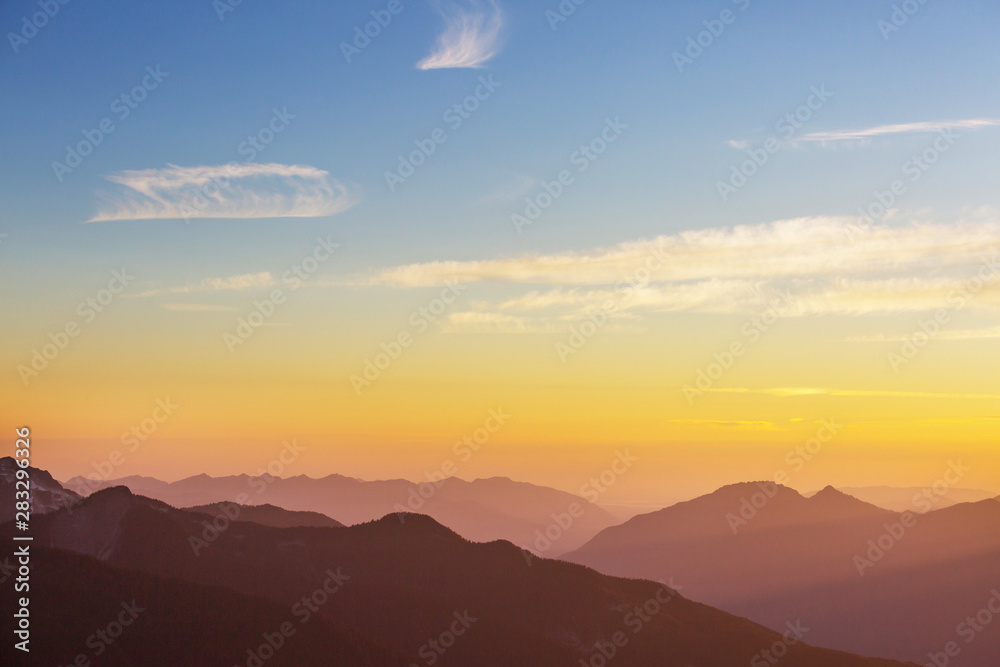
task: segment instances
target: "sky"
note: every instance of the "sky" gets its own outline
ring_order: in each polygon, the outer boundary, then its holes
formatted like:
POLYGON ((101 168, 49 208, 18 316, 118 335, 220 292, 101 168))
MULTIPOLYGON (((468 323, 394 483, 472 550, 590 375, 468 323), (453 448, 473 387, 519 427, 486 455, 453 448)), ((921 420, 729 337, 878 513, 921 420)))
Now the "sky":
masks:
POLYGON ((781 1, 643 2, 226 1, 51 3, 14 0, 0 5, 0 128, 0 245, 3 429, 31 426, 36 463, 62 478, 94 472, 112 477, 251 473, 269 464, 292 438, 305 449, 286 474, 422 479, 453 460, 464 479, 500 475, 575 491, 627 449, 641 461, 607 491, 606 502, 665 502, 785 471, 792 486, 932 485, 958 460, 971 469, 959 484, 1000 492, 1000 196, 995 185, 1000 137, 999 6, 986 1, 907 3, 849 1, 819 5, 781 1), (460 461, 455 443, 479 437, 479 450, 460 461))

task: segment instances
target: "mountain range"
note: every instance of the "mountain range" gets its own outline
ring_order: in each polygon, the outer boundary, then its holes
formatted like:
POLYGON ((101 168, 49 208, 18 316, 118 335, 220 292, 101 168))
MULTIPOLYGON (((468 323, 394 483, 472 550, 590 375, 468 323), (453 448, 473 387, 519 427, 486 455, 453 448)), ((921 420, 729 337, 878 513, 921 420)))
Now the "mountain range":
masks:
POLYGON ((801 619, 811 630, 810 642, 863 654, 925 662, 952 641, 961 647, 962 665, 996 666, 1000 650, 1000 632, 995 628, 970 635, 967 620, 992 604, 1000 609, 1000 504, 994 500, 959 504, 924 514, 898 513, 875 506, 828 487, 808 499, 791 488, 763 482, 730 485, 705 496, 644 515, 603 531, 587 544, 562 558, 611 575, 652 579, 673 577, 690 597, 773 628, 781 628, 788 619, 801 619))
POLYGON ((840 491, 869 503, 898 512, 911 511, 922 513, 936 509, 940 509, 961 503, 976 502, 993 498, 995 494, 981 489, 963 488, 901 487, 874 486, 870 487, 837 487, 840 491))
MULTIPOLYGON (((45 612, 56 619, 72 616, 57 645, 70 651, 57 659, 70 662, 75 646, 87 648, 87 636, 124 601, 158 612, 136 621, 136 633, 119 645, 128 656, 113 664, 176 665, 186 649, 173 648, 160 655, 150 648, 164 641, 207 642, 215 665, 254 664, 247 652, 267 640, 260 627, 311 629, 286 641, 304 654, 302 661, 279 647, 267 665, 302 665, 325 650, 340 651, 325 664, 350 665, 386 665, 401 656, 412 665, 599 665, 614 660, 615 665, 743 665, 780 652, 782 665, 820 667, 830 666, 885 667, 902 663, 859 657, 806 645, 813 630, 790 618, 783 634, 688 599, 667 582, 618 579, 575 564, 540 558, 507 542, 471 543, 428 516, 391 514, 378 520, 348 527, 275 527, 182 510, 116 486, 94 493, 71 509, 58 510, 33 518, 34 546, 44 550, 38 578, 50 577, 48 596, 66 586, 64 600, 86 597, 85 612, 51 598, 45 612), (219 641, 211 639, 238 625, 242 632, 219 641), (200 625, 218 631, 186 633, 189 628, 200 625)), ((13 525, 0 526, 0 534, 9 539, 13 525)))
POLYGON ((266 475, 255 477, 245 475, 214 477, 202 474, 170 483, 148 477, 133 477, 95 482, 79 476, 68 480, 64 484, 83 495, 99 489, 125 485, 134 493, 160 500, 174 507, 198 506, 227 501, 248 505, 268 503, 290 510, 318 512, 348 526, 374 520, 393 512, 414 512, 431 516, 467 539, 482 542, 503 539, 546 556, 555 556, 583 545, 601 530, 619 522, 605 510, 581 497, 554 489, 497 477, 467 481, 454 477, 434 482, 415 483, 404 480, 365 481, 339 475, 314 478, 303 475, 284 478, 266 475), (576 505, 579 509, 570 526, 559 530, 558 540, 539 540, 559 516, 565 515, 576 505))

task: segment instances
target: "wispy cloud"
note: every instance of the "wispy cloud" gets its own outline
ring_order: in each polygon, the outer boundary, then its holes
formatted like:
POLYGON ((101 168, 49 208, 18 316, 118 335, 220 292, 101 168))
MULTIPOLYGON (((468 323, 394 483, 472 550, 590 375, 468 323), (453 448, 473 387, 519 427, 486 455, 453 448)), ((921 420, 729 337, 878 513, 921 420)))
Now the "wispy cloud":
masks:
POLYGON ((1000 225, 994 217, 943 224, 917 223, 873 227, 855 238, 847 232, 854 219, 829 217, 789 220, 759 225, 689 231, 589 251, 465 261, 437 261, 389 268, 349 283, 409 288, 443 285, 445 281, 505 283, 515 293, 495 302, 475 301, 467 312, 452 314, 451 330, 530 332, 562 329, 577 320, 603 309, 623 332, 645 315, 680 311, 725 314, 754 314, 771 307, 782 293, 790 304, 784 316, 880 314, 929 311, 953 306, 960 288, 980 276, 973 298, 960 300, 971 308, 1000 310, 1000 225))
MULTIPOLYGON (((937 340, 961 341, 1000 338, 1000 326, 986 328, 951 331, 940 331, 933 337, 937 340)), ((905 335, 892 335, 880 334, 860 336, 854 336, 846 338, 846 342, 864 342, 868 343, 901 342, 912 338, 912 332, 905 335)))
POLYGON ((680 426, 710 427, 729 428, 763 429, 770 430, 775 428, 774 422, 764 421, 732 420, 691 419, 673 419, 671 420, 665 420, 669 423, 676 424, 680 426))
POLYGON ((572 285, 612 285, 658 258, 660 265, 648 275, 650 283, 673 283, 693 281, 752 281, 816 277, 839 278, 861 275, 927 276, 932 271, 965 266, 979 266, 986 257, 995 257, 1000 246, 1000 222, 989 220, 943 224, 915 223, 873 227, 854 239, 849 230, 858 222, 852 217, 814 217, 735 227, 692 230, 648 240, 633 241, 590 251, 466 261, 439 261, 406 265, 383 270, 359 282, 405 288, 442 285, 447 281, 572 285))
POLYGON ((330 216, 343 211, 355 204, 356 200, 344 185, 333 179, 326 171, 310 166, 277 164, 233 163, 228 165, 185 167, 170 165, 166 168, 123 171, 105 178, 121 187, 115 191, 103 194, 104 203, 88 222, 123 220, 223 218, 240 219, 330 216))
POLYGON ((443 331, 449 333, 554 333, 561 330, 552 323, 538 322, 530 318, 523 316, 491 312, 468 311, 450 314, 442 326, 443 331))
POLYGON ((445 30, 437 39, 434 51, 415 65, 419 69, 424 70, 450 68, 479 68, 499 51, 500 34, 503 24, 503 15, 498 5, 492 1, 484 4, 476 0, 465 5, 451 4, 444 8, 438 8, 445 21, 445 30))
POLYGON ((537 183, 536 179, 524 174, 512 173, 504 182, 496 186, 494 190, 484 195, 474 202, 474 205, 492 206, 493 205, 506 204, 519 199, 528 193, 537 183))
POLYGON ((943 121, 934 121, 884 125, 861 129, 820 132, 816 132, 805 135, 795 140, 802 142, 829 142, 852 141, 865 141, 879 136, 909 133, 932 133, 949 130, 976 130, 1000 125, 1000 119, 981 118, 977 119, 943 121))
POLYGON ((239 290, 269 287, 275 284, 275 280, 270 272, 260 272, 253 274, 242 274, 226 277, 205 279, 197 283, 160 289, 152 289, 141 292, 136 296, 145 297, 168 293, 173 294, 185 294, 209 292, 239 290))
POLYGON ((759 394, 780 397, 795 397, 816 395, 842 397, 867 397, 904 398, 974 400, 995 400, 1000 399, 1000 395, 992 394, 982 394, 904 391, 866 390, 854 390, 823 388, 795 387, 781 387, 779 388, 715 388, 705 389, 705 393, 718 393, 759 394))
MULTIPOLYGON (((576 312, 553 317, 518 315, 492 311, 483 304, 479 304, 480 310, 474 310, 451 313, 441 325, 441 330, 446 333, 475 333, 536 334, 569 333, 574 325, 586 319, 585 312, 576 312)), ((614 314, 608 319, 612 322, 603 327, 602 331, 619 334, 641 332, 645 329, 627 322, 635 318, 627 313, 614 314)))
POLYGON ((193 312, 236 312, 240 309, 232 306, 226 306, 214 304, 184 303, 170 303, 161 305, 164 309, 172 311, 193 312))

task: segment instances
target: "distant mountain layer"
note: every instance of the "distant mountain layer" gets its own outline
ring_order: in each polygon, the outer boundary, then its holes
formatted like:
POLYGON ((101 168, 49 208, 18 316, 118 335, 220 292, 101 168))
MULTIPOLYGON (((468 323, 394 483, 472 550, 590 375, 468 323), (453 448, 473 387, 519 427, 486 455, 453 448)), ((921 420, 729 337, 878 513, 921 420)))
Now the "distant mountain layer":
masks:
MULTIPOLYGON (((425 515, 391 515, 380 520, 345 528, 275 528, 244 521, 206 526, 199 514, 178 510, 118 487, 96 492, 69 512, 64 510, 35 518, 35 546, 68 550, 98 558, 108 565, 205 586, 223 586, 248 596, 272 601, 296 619, 296 605, 312 605, 313 614, 372 640, 358 647, 370 654, 376 641, 409 657, 412 664, 486 667, 516 665, 573 666, 604 663, 632 667, 656 665, 746 665, 778 647, 788 667, 885 667, 899 663, 813 648, 798 640, 804 630, 792 620, 784 635, 684 598, 663 583, 612 578, 573 564, 538 558, 506 542, 470 543, 425 515)), ((187 610, 186 623, 211 629, 221 637, 240 620, 227 617, 221 610, 241 603, 221 599, 218 606, 201 607, 186 601, 165 614, 187 610)), ((136 596, 128 582, 110 594, 100 593, 101 579, 93 578, 61 601, 91 594, 103 602, 136 596)), ((90 627, 108 612, 85 611, 72 628, 90 627)), ((259 611, 254 631, 278 620, 269 612, 259 611)), ((168 623, 158 641, 178 641, 174 626, 168 623)), ((278 651, 273 664, 300 665, 278 651)), ((0 539, 8 539, 12 525, 0 526, 0 539)), ((226 657, 210 664, 246 664, 226 657)), ((227 636, 219 650, 228 650, 232 642, 227 636)), ((192 590, 188 599, 197 602, 199 593, 192 590)), ((82 578, 95 577, 85 569, 82 578)), ((209 664, 180 661, 174 664, 209 664)))
POLYGON ((503 539, 546 556, 555 556, 583 545, 601 530, 619 522, 605 510, 581 497, 554 489, 498 477, 465 481, 454 477, 435 483, 414 484, 405 480, 366 481, 335 475, 315 479, 302 475, 288 478, 239 476, 215 477, 200 475, 171 483, 145 477, 132 477, 97 483, 78 477, 67 480, 66 486, 85 495, 96 489, 124 485, 135 493, 160 500, 176 507, 200 506, 227 500, 248 505, 267 503, 291 510, 319 512, 348 526, 377 519, 389 513, 402 511, 426 514, 471 540, 481 542, 503 539))
POLYGON ((263 525, 275 527, 344 527, 341 523, 320 513, 304 511, 291 511, 268 504, 248 506, 226 501, 207 505, 183 508, 187 511, 209 515, 212 517, 223 516, 232 520, 249 521, 263 525))
POLYGON ((563 557, 568 561, 583 564, 612 575, 654 579, 672 576, 690 597, 776 629, 797 618, 810 627, 809 642, 863 654, 927 662, 928 654, 942 651, 949 642, 960 643, 963 666, 995 667, 1000 653, 1000 632, 974 633, 975 640, 967 645, 961 624, 987 606, 1000 586, 1000 504, 992 500, 953 506, 923 514, 890 512, 828 487, 809 499, 789 488, 763 483, 729 485, 711 494, 633 519, 605 530, 582 548, 563 557))
MULTIPOLYGON (((27 471, 30 490, 32 515, 41 514, 60 508, 72 506, 81 499, 79 495, 65 489, 44 470, 28 467, 27 471)), ((13 457, 2 457, 0 461, 0 523, 13 520, 17 509, 16 502, 19 498, 15 492, 25 490, 24 484, 18 486, 17 471, 21 469, 13 457)))
POLYGON ((919 513, 940 509, 961 503, 977 502, 995 497, 993 493, 978 489, 956 488, 943 488, 939 489, 916 487, 900 487, 875 486, 871 487, 839 487, 842 492, 883 508, 898 512, 911 511, 919 513))

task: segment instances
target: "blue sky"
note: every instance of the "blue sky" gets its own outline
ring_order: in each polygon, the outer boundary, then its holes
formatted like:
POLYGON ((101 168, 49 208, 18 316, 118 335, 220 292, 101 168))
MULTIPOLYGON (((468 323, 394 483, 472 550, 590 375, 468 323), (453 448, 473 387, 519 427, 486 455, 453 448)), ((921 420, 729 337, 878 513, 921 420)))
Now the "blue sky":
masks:
MULTIPOLYGON (((221 376, 268 378, 262 359, 243 355, 236 372, 219 339, 251 304, 324 236, 341 245, 333 261, 322 263, 309 291, 277 321, 298 343, 270 349, 267 363, 293 352, 304 373, 333 346, 337 381, 348 375, 452 274, 476 284, 441 330, 560 334, 593 309, 613 282, 650 248, 668 246, 677 258, 652 291, 616 315, 614 331, 624 334, 604 352, 603 365, 633 350, 656 350, 664 336, 680 336, 683 346, 660 361, 672 368, 674 392, 713 351, 698 346, 739 326, 743 295, 763 283, 804 292, 793 329, 807 356, 832 336, 845 359, 858 352, 856 340, 884 341, 873 362, 851 379, 895 384, 880 357, 948 294, 950 280, 969 273, 996 242, 1000 207, 995 183, 1000 134, 999 44, 1000 8, 992 2, 928 0, 887 33, 897 2, 818 3, 752 0, 705 2, 519 2, 511 0, 398 0, 401 9, 349 63, 342 48, 390 2, 243 2, 221 16, 211 0, 146 3, 69 1, 26 41, 11 37, 39 8, 37 1, 16 0, 0 5, 4 44, 0 51, 0 126, 5 128, 0 169, 1 297, 10 307, 8 366, 14 369, 120 266, 135 269, 138 285, 73 360, 105 368, 118 358, 134 366, 114 381, 127 388, 130 373, 170 373, 182 353, 221 376), (888 229, 857 243, 841 234, 862 207, 904 175, 912 157, 930 149, 938 160, 889 205, 888 229), (814 100, 817 89, 830 93, 742 186, 724 199, 718 185, 778 133, 782 118, 814 100), (200 184, 225 172, 237 181, 201 214, 186 220, 169 215, 200 184), (106 118, 115 129, 60 182, 52 166, 106 118), (390 191, 385 174, 437 130, 447 137, 414 173, 390 191), (511 219, 565 171, 572 179, 555 202, 519 234, 511 219), (581 171, 578 150, 604 134, 611 123, 614 141, 581 171), (457 128, 446 114, 486 84, 491 87, 457 128), (247 164, 245 141, 269 126, 281 131, 247 164), (146 80, 145 98, 122 119, 118 99, 146 80), (687 51, 690 37, 707 45, 679 72, 674 53, 687 51), (577 9, 553 27, 551 16, 561 5, 577 9), (932 149, 941 132, 957 139, 932 149), (222 171, 234 160, 241 163, 239 175, 222 171)), ((444 358, 456 374, 475 371, 471 349, 503 359, 533 359, 521 342, 485 338, 472 343, 444 338, 413 354, 412 382, 433 381, 444 358)), ((953 340, 996 340, 1000 291, 993 284, 951 324, 953 340)), ((960 368, 976 365, 972 354, 928 369, 924 382, 963 381, 960 368)), ((536 347, 551 361, 554 338, 536 347)), ((787 355, 771 365, 795 366, 787 355)))
MULTIPOLYGON (((331 222, 355 244, 352 256, 359 264, 588 247, 681 229, 853 211, 924 139, 911 135, 879 141, 862 150, 799 149, 783 153, 728 206, 717 198, 714 185, 739 155, 725 140, 764 138, 777 117, 801 104, 811 86, 825 84, 835 96, 806 128, 814 132, 909 122, 992 117, 997 106, 997 7, 986 2, 928 3, 886 42, 875 22, 892 14, 892 3, 847 2, 805 8, 795 2, 752 2, 744 12, 734 3, 585 3, 553 32, 543 11, 554 3, 503 3, 503 40, 499 53, 480 69, 417 70, 414 65, 432 49, 443 19, 427 2, 412 0, 352 63, 346 63, 338 45, 386 3, 248 2, 219 19, 210 2, 180 2, 136 8, 134 3, 68 4, 18 53, 4 51, 0 78, 6 99, 0 119, 8 129, 2 187, 8 233, 67 235, 73 242, 112 251, 122 240, 121 224, 78 227, 93 214, 102 177, 120 170, 227 163, 244 137, 264 126, 274 108, 287 108, 296 118, 257 161, 312 165, 357 188, 360 204, 331 222), (582 184, 531 230, 530 239, 511 237, 508 221, 515 204, 474 206, 479 199, 558 172, 577 145, 590 139, 608 116, 621 118, 631 129, 582 184), (383 174, 413 142, 441 124, 441 112, 470 93, 481 73, 493 75, 503 86, 398 193, 387 193, 383 174), (54 180, 50 163, 64 154, 64 147, 108 114, 109 102, 141 80, 145 66, 159 64, 170 76, 63 184, 54 180), (737 18, 685 72, 679 74, 670 57, 725 8, 737 18)), ((934 183, 913 194, 910 206, 954 210, 981 194, 999 133, 985 130, 961 146, 963 162, 938 171, 934 183)), ((194 237, 205 251, 218 251, 235 230, 278 244, 284 233, 316 220, 257 226, 240 222, 204 224, 177 238, 164 223, 143 223, 143 234, 177 253, 194 237)), ((0 17, 7 31, 36 6, 30 2, 9 2, 0 17)))
MULTIPOLYGON (((716 184, 747 156, 730 141, 755 146, 773 134, 776 121, 803 103, 816 85, 834 93, 799 133, 846 131, 896 124, 1000 117, 995 79, 1000 50, 994 36, 1000 9, 990 2, 928 2, 886 39, 877 22, 892 18, 893 3, 847 2, 805 7, 795 2, 585 2, 554 29, 546 12, 558 11, 559 3, 504 2, 498 7, 502 30, 494 54, 478 68, 420 70, 415 65, 433 51, 450 7, 490 16, 496 11, 488 2, 438 5, 411 0, 349 64, 341 49, 386 3, 262 2, 247 0, 221 16, 212 2, 66 4, 33 38, 0 56, 0 85, 7 101, 0 109, 5 135, 0 191, 4 206, 3 231, 23 249, 6 257, 6 284, 69 288, 124 261, 145 266, 150 280, 181 283, 285 267, 318 232, 333 233, 346 249, 330 272, 345 275, 416 262, 484 259, 521 254, 581 251, 676 232, 813 216, 851 215, 897 175, 906 158, 928 146, 932 132, 876 135, 868 141, 789 144, 727 202, 720 199, 716 184), (337 215, 311 218, 117 221, 82 224, 97 213, 110 176, 126 171, 219 165, 241 159, 240 143, 266 126, 277 108, 295 116, 255 162, 314 167, 347 188, 356 204, 337 215), (629 129, 525 234, 512 233, 511 216, 564 168, 577 148, 597 135, 607 118, 619 118, 629 129), (408 181, 390 193, 384 174, 438 126, 445 111, 474 91, 483 75, 501 84, 408 181), (108 116, 116 130, 60 183, 52 163, 108 116), (127 118, 119 121, 108 107, 142 80, 149 65, 170 74, 127 118), (735 17, 696 60, 679 73, 672 57, 725 10, 735 17), (59 274, 39 270, 55 263, 59 274)), ((968 131, 957 147, 901 199, 900 208, 949 219, 968 207, 995 206, 992 168, 1000 143, 1000 128, 968 131)), ((0 21, 9 37, 37 7, 33 2, 9 2, 0 9, 0 21)))

